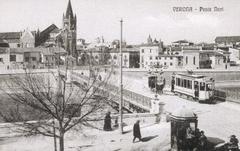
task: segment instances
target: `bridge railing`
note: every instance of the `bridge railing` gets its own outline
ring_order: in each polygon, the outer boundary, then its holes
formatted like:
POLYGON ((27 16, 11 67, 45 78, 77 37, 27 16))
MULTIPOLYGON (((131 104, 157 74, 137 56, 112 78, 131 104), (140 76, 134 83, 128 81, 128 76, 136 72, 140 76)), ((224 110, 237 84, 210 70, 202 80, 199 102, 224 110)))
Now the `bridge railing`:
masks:
POLYGON ((239 89, 230 89, 232 90, 224 89, 218 89, 220 90, 215 90, 214 93, 215 97, 219 98, 220 99, 225 101, 229 101, 233 102, 240 103, 240 94, 239 89))
MULTIPOLYGON (((126 89, 123 89, 123 98, 128 99, 126 100, 131 100, 131 102, 136 102, 134 103, 139 104, 150 109, 151 107, 151 98, 134 92, 126 89)), ((106 91, 110 91, 114 94, 117 95, 119 91, 119 87, 116 86, 108 83, 106 83, 104 89, 108 90, 106 91)), ((70 73, 74 76, 80 77, 81 78, 85 80, 89 80, 89 77, 86 76, 74 71, 73 71, 70 73)))

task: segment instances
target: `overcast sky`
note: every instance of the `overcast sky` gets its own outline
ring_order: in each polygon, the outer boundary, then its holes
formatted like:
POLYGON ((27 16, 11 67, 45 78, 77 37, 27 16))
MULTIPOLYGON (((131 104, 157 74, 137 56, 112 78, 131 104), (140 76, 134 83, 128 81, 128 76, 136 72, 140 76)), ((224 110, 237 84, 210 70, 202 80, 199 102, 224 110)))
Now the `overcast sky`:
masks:
MULTIPOLYGON (((89 42, 102 35, 108 41, 119 38, 120 32, 120 26, 119 19, 124 18, 123 31, 124 38, 128 43, 135 44, 145 42, 149 34, 151 34, 153 38, 161 39, 166 43, 182 39, 189 40, 195 42, 213 42, 216 36, 227 35, 225 36, 240 35, 240 0, 71 0, 73 9, 73 12, 77 14, 77 34, 78 38, 84 38, 89 42), (189 6, 197 9, 200 7, 224 7, 224 12, 210 12, 202 13, 198 11, 187 13, 180 13, 173 12, 173 8, 179 6, 189 6)), ((0 0, 0 32, 19 31, 28 28, 35 31, 38 27, 41 31, 53 23, 60 28, 62 27, 62 15, 66 11, 68 0, 0 0)))

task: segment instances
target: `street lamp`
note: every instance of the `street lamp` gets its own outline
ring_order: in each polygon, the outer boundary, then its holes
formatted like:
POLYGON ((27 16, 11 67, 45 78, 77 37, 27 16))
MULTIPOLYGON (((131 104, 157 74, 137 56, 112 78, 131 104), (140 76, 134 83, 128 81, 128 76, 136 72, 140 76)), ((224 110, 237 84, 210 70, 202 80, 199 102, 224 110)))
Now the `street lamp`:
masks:
POLYGON ((122 25, 123 21, 121 18, 120 23, 120 99, 119 106, 120 122, 120 133, 123 134, 123 118, 122 107, 123 101, 122 90, 123 86, 122 81, 122 25))

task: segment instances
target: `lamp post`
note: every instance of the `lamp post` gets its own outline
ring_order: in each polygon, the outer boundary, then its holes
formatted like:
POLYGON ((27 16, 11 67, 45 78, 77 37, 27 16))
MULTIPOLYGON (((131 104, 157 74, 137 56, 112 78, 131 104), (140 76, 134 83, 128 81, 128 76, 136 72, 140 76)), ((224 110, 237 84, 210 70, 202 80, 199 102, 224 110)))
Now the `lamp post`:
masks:
POLYGON ((121 18, 120 23, 120 83, 119 87, 120 91, 120 96, 119 109, 120 125, 119 123, 120 127, 120 133, 123 134, 123 118, 122 107, 123 101, 122 90, 123 86, 122 81, 122 25, 123 21, 121 18))

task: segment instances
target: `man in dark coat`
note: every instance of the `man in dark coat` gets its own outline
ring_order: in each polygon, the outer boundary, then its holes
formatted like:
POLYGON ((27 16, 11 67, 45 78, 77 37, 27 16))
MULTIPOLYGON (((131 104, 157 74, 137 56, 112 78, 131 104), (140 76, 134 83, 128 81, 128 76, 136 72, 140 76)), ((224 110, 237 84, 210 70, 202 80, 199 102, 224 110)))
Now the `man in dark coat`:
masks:
POLYGON ((111 118, 110 114, 112 113, 108 112, 105 117, 104 122, 104 130, 107 131, 111 131, 112 130, 111 125, 111 118))
POLYGON ((174 88, 175 82, 174 77, 173 75, 171 82, 171 92, 174 92, 174 88))
POLYGON ((140 124, 140 119, 139 121, 138 119, 134 125, 133 130, 133 137, 134 135, 133 142, 134 142, 136 138, 138 138, 140 142, 141 140, 141 136, 140 127, 139 122, 140 124))

